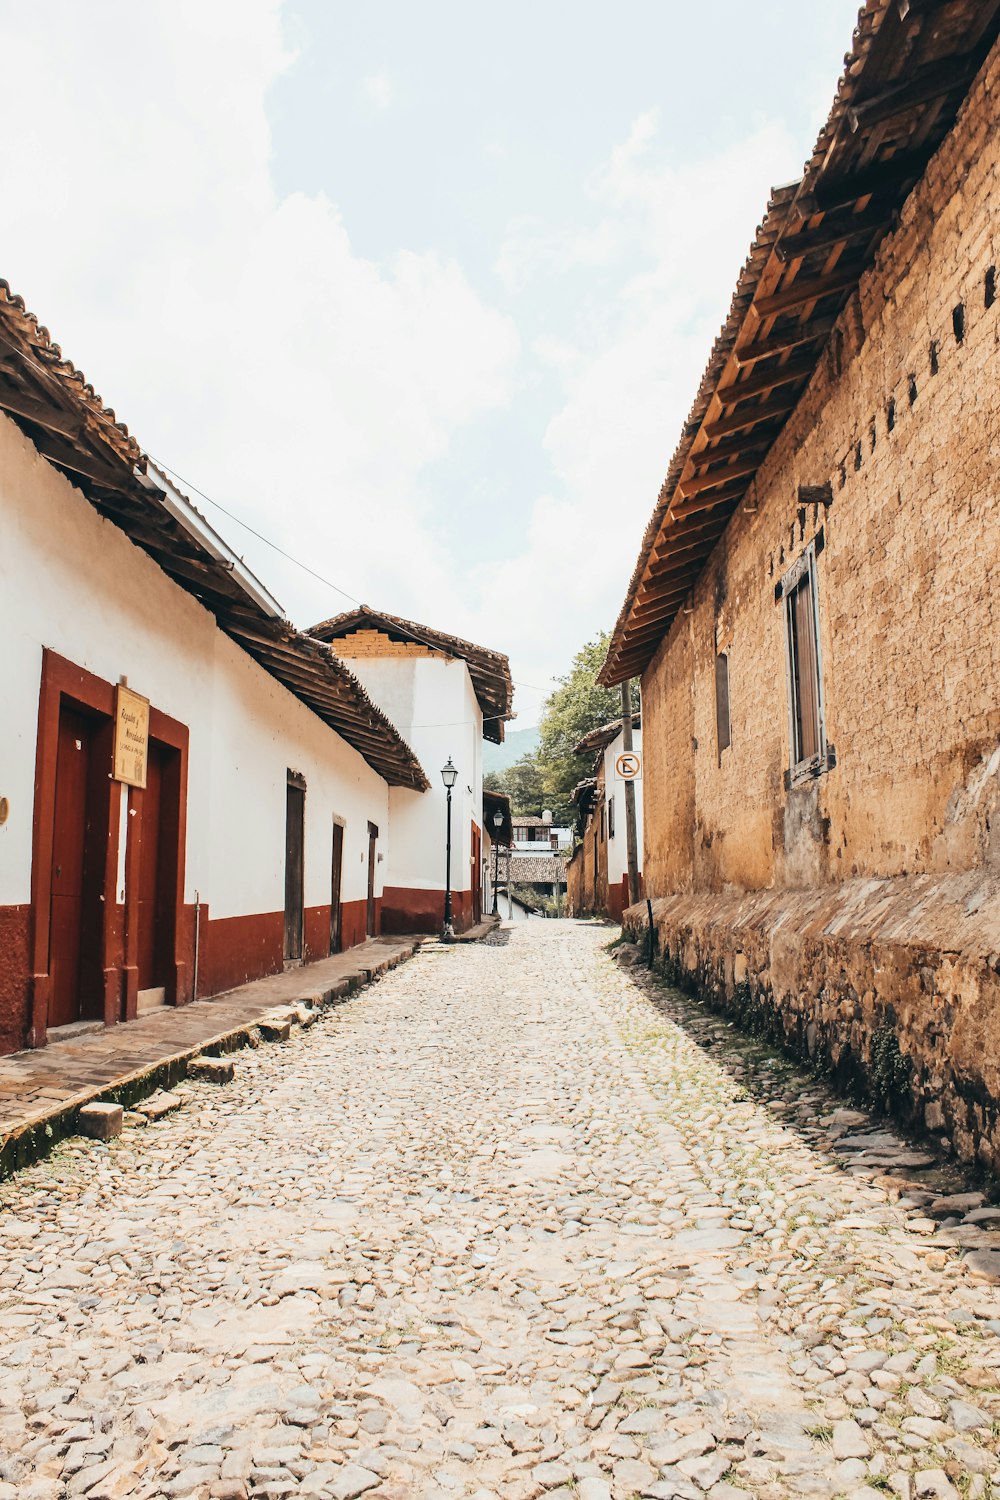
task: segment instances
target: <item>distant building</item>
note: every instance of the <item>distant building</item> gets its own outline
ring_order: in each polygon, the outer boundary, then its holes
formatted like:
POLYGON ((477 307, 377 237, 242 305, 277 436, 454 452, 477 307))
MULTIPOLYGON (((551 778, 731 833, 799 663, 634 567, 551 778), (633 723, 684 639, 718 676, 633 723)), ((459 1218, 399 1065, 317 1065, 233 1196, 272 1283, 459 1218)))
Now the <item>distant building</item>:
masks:
MULTIPOLYGON (((618 761, 623 752, 623 732, 620 718, 590 732, 575 747, 575 754, 594 753, 594 775, 579 784, 573 793, 578 812, 579 841, 568 866, 568 907, 571 915, 595 914, 620 921, 628 902, 628 871, 624 781, 618 771, 618 761)), ((637 856, 641 865, 643 842, 643 795, 641 777, 634 781, 637 836, 637 856)), ((632 749, 642 755, 641 717, 637 712, 633 717, 632 749)))
POLYGON ((512 817, 514 846, 519 854, 532 855, 547 855, 552 852, 567 849, 572 846, 572 828, 553 826, 552 813, 544 813, 540 816, 516 814, 512 817))
POLYGON ((431 783, 427 794, 415 795, 403 786, 389 793, 393 841, 388 856, 382 904, 383 931, 397 933, 440 930, 444 914, 446 863, 446 793, 439 770, 451 759, 458 773, 452 797, 452 846, 451 879, 453 920, 456 931, 466 930, 482 917, 484 861, 482 748, 484 738, 502 744, 505 722, 512 717, 513 690, 507 656, 432 628, 364 606, 313 626, 309 635, 332 646, 419 757, 431 783))

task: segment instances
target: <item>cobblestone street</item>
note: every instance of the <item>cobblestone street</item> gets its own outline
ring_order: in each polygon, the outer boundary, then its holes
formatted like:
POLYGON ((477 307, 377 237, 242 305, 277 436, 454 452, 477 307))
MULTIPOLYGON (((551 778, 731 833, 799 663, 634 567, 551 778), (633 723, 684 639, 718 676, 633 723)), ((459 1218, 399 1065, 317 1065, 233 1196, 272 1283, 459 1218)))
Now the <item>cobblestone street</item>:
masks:
POLYGON ((486 1497, 612 1500, 650 1497, 1000 1495, 1000 1287, 980 1270, 999 1214, 973 1197, 950 1205, 965 1229, 949 1242, 923 1192, 900 1198, 886 1167, 907 1154, 818 1086, 607 954, 608 927, 541 921, 502 931, 486 943, 424 952, 287 1043, 240 1052, 233 1085, 192 1084, 186 1107, 107 1146, 75 1139, 1 1187, 4 1256, 0 1277, 0 1500, 174 1496, 486 1497), (851 1128, 861 1134, 853 1163, 830 1147, 851 1128))

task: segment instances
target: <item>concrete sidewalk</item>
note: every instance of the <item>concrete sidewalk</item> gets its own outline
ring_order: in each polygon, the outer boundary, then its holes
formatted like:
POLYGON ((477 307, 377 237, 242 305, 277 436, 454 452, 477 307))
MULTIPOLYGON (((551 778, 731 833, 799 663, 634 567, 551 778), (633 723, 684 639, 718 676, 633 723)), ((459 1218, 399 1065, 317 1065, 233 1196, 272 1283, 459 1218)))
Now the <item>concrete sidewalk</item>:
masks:
POLYGON ((170 1087, 186 1076, 189 1061, 198 1054, 230 1052, 246 1044, 250 1032, 274 1010, 300 1003, 316 1009, 336 1003, 411 956, 423 941, 420 937, 378 938, 327 959, 266 978, 180 1008, 165 1007, 131 1022, 52 1041, 44 1048, 0 1057, 0 1178, 43 1156, 58 1140, 76 1131, 79 1109, 97 1098, 131 1105, 161 1087, 170 1087))

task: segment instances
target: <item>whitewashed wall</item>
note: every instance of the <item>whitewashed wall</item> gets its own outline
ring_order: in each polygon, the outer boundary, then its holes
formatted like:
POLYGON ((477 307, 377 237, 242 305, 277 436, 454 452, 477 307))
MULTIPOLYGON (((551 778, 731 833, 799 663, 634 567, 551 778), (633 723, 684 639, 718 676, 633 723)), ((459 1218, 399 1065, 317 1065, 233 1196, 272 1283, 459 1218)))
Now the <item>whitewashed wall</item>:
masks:
POLYGON ((483 717, 465 661, 435 657, 348 657, 348 664, 415 752, 431 783, 431 791, 421 794, 393 787, 390 792, 390 812, 393 834, 388 886, 420 890, 442 890, 445 883, 446 795, 439 771, 451 756, 459 775, 453 793, 452 832, 452 890, 470 890, 471 823, 482 824, 482 759, 483 717))
MULTIPOLYGON (((608 878, 610 886, 617 883, 627 874, 627 845, 625 815, 625 782, 615 777, 615 762, 623 747, 623 737, 620 733, 604 753, 605 799, 615 798, 615 837, 608 839, 608 878)), ((635 790, 638 859, 641 872, 643 845, 643 783, 641 779, 633 783, 635 790)), ((642 751, 642 734, 640 729, 633 728, 633 750, 642 751)))
POLYGON ((77 489, 45 462, 12 422, 0 416, 0 513, 4 530, 0 552, 0 688, 4 723, 0 736, 0 795, 10 799, 10 818, 0 829, 0 906, 29 902, 35 749, 42 651, 46 646, 113 684, 126 674, 131 687, 190 729, 185 900, 209 901, 212 918, 279 911, 284 907, 285 796, 287 768, 306 777, 305 904, 314 907, 330 902, 331 822, 335 813, 346 820, 343 900, 362 900, 367 894, 367 821, 378 823, 383 861, 377 869, 376 892, 380 895, 389 854, 388 787, 364 759, 220 632, 212 616, 175 584, 113 524, 101 519, 77 489))

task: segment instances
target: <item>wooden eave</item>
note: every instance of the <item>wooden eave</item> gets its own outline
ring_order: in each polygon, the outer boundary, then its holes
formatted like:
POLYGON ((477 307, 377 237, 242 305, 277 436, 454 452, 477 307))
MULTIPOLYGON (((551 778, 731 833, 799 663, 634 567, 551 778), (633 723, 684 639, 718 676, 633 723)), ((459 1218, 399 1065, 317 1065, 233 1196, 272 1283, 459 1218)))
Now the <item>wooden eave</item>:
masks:
POLYGON ((402 643, 413 642, 466 662, 477 698, 484 716, 483 736, 495 743, 503 743, 505 722, 513 718, 513 688, 508 658, 503 654, 409 620, 403 619, 363 605, 310 627, 309 634, 319 640, 332 643, 360 630, 377 630, 402 643))
POLYGON ((1000 33, 1000 0, 866 0, 831 112, 799 182, 773 191, 655 506, 598 680, 609 686, 644 671, 674 620, 812 378, 835 323, 931 157, 952 126, 972 82, 1000 33))
POLYGON ((144 550, 169 577, 213 614, 222 630, 359 753, 389 784, 423 790, 430 786, 416 756, 343 662, 325 647, 298 632, 279 615, 273 615, 237 575, 236 562, 219 556, 171 513, 142 449, 71 363, 63 359, 59 347, 4 281, 0 281, 0 411, 21 428, 38 452, 78 488, 98 512, 144 550))

